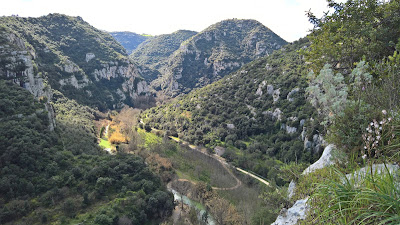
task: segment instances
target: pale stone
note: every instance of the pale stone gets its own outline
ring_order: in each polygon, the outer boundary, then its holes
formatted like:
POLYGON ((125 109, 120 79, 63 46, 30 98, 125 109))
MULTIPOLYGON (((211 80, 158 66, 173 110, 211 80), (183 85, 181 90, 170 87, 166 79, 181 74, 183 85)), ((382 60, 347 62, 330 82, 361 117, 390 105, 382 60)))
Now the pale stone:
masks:
POLYGON ((287 192, 288 192, 288 198, 289 200, 294 196, 296 187, 296 183, 292 180, 291 180, 290 184, 289 184, 287 192))
POLYGON ((235 127, 234 124, 227 124, 227 128, 232 129, 236 128, 235 127))
POLYGON ((87 53, 86 56, 86 62, 88 62, 92 59, 95 58, 95 54, 93 53, 87 53))
POLYGON ((325 148, 323 153, 319 160, 314 163, 304 170, 302 174, 305 175, 309 173, 313 172, 316 170, 321 169, 334 164, 334 162, 332 159, 332 153, 335 148, 335 147, 332 143, 325 148))
POLYGON ((273 96, 273 101, 275 102, 279 100, 280 96, 280 89, 276 89, 275 91, 274 89, 273 96))
POLYGON ((293 89, 289 92, 287 96, 287 100, 289 100, 291 102, 295 99, 291 98, 292 95, 298 92, 299 92, 300 89, 299 88, 295 88, 293 89))
POLYGON ((307 204, 308 196, 307 198, 298 200, 295 203, 292 207, 286 210, 282 210, 280 215, 278 216, 276 220, 272 225, 292 225, 296 224, 300 220, 304 220, 306 217, 307 213, 309 209, 309 205, 307 204))

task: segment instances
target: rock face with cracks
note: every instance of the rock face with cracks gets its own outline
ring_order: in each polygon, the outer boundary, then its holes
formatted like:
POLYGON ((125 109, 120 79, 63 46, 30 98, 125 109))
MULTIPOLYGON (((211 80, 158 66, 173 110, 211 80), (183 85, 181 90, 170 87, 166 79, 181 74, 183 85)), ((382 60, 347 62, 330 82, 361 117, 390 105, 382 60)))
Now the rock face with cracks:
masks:
POLYGON ((103 110, 118 108, 128 105, 133 106, 140 96, 151 96, 147 83, 142 77, 143 69, 139 69, 137 65, 129 59, 125 50, 110 34, 96 29, 78 17, 74 17, 58 14, 49 14, 49 15, 36 18, 4 17, 0 18, 0 23, 5 24, 0 30, 0 34, 2 43, 1 56, 6 65, 1 71, 3 76, 9 79, 13 76, 18 77, 14 80, 27 89, 37 98, 44 97, 50 101, 52 90, 60 91, 64 96, 75 100, 79 103, 103 110), (31 27, 35 27, 35 32, 32 32, 31 27), (12 66, 17 63, 19 67, 12 66), (22 63, 26 68, 21 68, 22 63))

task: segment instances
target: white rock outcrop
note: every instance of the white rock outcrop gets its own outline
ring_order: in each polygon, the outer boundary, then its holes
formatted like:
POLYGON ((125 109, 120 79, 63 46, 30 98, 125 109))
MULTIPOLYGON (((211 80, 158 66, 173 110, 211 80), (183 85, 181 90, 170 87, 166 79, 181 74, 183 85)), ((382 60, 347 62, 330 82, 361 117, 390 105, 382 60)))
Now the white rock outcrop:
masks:
POLYGON ((356 184, 359 180, 364 179, 367 173, 371 173, 371 169, 373 174, 377 174, 378 175, 383 174, 388 172, 393 175, 393 174, 397 172, 400 168, 398 165, 392 164, 373 164, 372 167, 364 167, 358 170, 351 174, 347 174, 346 177, 347 179, 351 179, 355 180, 356 184))
POLYGON ((234 129, 235 128, 234 124, 227 124, 227 128, 230 129, 234 129))
POLYGON ((262 81, 259 85, 257 91, 256 90, 256 95, 261 96, 262 96, 263 92, 262 90, 265 86, 267 83, 267 81, 262 81))
POLYGON ((92 59, 95 58, 95 54, 93 53, 87 53, 86 56, 86 60, 85 58, 86 62, 88 62, 92 59))
POLYGON ((67 60, 64 65, 64 71, 68 73, 72 73, 80 71, 79 70, 79 66, 72 62, 68 60, 67 60))
POLYGON ((69 84, 73 86, 77 89, 80 89, 87 86, 90 82, 86 75, 84 75, 82 80, 78 80, 73 74, 71 77, 64 79, 60 79, 59 82, 61 86, 63 86, 69 84))
POLYGON ((274 91, 274 89, 273 85, 267 85, 267 94, 269 95, 273 95, 274 91))
POLYGON ((276 120, 281 121, 282 117, 282 111, 278 108, 276 108, 273 112, 268 110, 269 111, 265 111, 261 113, 264 115, 268 115, 272 117, 274 119, 278 119, 276 120))
POLYGON ((294 99, 292 98, 292 94, 293 95, 298 92, 299 92, 300 89, 299 88, 295 88, 293 89, 289 92, 287 96, 287 101, 288 99, 291 103, 294 99))
POLYGON ((286 125, 285 129, 288 134, 291 134, 297 132, 297 128, 295 127, 291 127, 287 125, 286 125))
POLYGON ((289 200, 294 196, 296 187, 296 183, 292 180, 291 181, 289 184, 287 192, 288 194, 288 198, 289 200))
MULTIPOLYGON (((298 200, 295 203, 291 208, 287 209, 282 209, 280 214, 272 225, 295 225, 300 220, 304 220, 310 207, 307 203, 308 197, 298 200)), ((305 175, 309 173, 313 172, 318 169, 321 169, 325 167, 333 164, 335 162, 331 158, 331 154, 335 147, 334 145, 330 144, 325 149, 322 155, 319 160, 314 163, 304 170, 302 174, 305 175)), ((292 198, 295 192, 296 185, 294 181, 291 181, 288 188, 288 199, 292 198)))
POLYGON ((308 196, 307 198, 298 200, 295 203, 291 208, 287 209, 283 209, 280 214, 277 218, 275 222, 270 225, 292 225, 296 224, 300 220, 304 220, 306 217, 307 213, 309 209, 309 205, 307 204, 308 196))
POLYGON ((274 103, 279 100, 280 96, 280 88, 273 91, 273 101, 274 103))
POLYGON ((332 153, 335 148, 336 147, 332 144, 329 144, 324 150, 322 155, 319 160, 314 163, 305 169, 302 174, 305 175, 309 173, 313 172, 318 169, 322 169, 323 168, 334 164, 334 162, 332 158, 332 153))
MULTIPOLYGON (((27 47, 22 39, 13 34, 8 34, 6 37, 10 43, 18 48, 18 51, 12 51, 11 54, 12 55, 11 60, 21 60, 25 63, 26 69, 22 73, 23 80, 15 79, 13 80, 16 84, 21 85, 31 93, 35 98, 40 99, 48 99, 45 103, 45 108, 48 113, 49 125, 49 129, 52 131, 56 127, 55 116, 53 108, 50 102, 53 94, 49 85, 45 84, 44 79, 39 75, 34 73, 34 58, 36 54, 33 48, 27 47)), ((8 78, 17 77, 15 73, 6 70, 6 75, 8 78)))

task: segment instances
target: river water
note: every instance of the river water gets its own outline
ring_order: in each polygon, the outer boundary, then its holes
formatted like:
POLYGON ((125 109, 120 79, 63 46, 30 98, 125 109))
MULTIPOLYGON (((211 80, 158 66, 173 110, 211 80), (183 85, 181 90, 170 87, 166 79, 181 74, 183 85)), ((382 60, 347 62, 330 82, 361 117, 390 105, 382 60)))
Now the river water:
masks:
POLYGON ((203 216, 206 212, 207 214, 207 225, 215 225, 216 223, 215 221, 210 214, 211 213, 207 213, 204 206, 194 201, 193 201, 186 196, 182 195, 178 192, 175 190, 171 188, 168 189, 173 193, 175 201, 182 202, 192 208, 193 207, 194 207, 197 213, 197 217, 199 221, 202 221, 203 220, 203 216))

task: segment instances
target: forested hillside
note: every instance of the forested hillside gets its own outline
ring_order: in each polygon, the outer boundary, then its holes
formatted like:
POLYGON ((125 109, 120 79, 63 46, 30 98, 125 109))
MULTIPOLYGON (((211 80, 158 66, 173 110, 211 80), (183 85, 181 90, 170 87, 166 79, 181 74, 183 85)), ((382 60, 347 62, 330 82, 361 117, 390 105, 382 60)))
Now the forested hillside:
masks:
MULTIPOLYGON (((318 18, 308 11, 309 20, 316 26, 309 36, 286 46, 267 57, 253 61, 220 80, 177 99, 169 104, 145 111, 142 115, 143 127, 148 129, 153 128, 167 131, 167 135, 176 136, 196 145, 208 147, 208 151, 220 154, 223 146, 223 156, 234 165, 245 168, 265 177, 278 185, 277 190, 264 193, 263 198, 273 213, 279 213, 279 208, 291 206, 296 200, 307 202, 302 209, 307 212, 306 224, 330 223, 335 224, 398 224, 400 211, 398 190, 399 152, 398 146, 399 122, 398 114, 400 93, 398 87, 400 38, 399 21, 400 1, 387 1, 361 0, 342 3, 328 1, 331 13, 318 18), (326 168, 320 167, 313 173, 303 171, 305 165, 316 160, 322 147, 332 143, 335 150, 325 156, 323 166, 331 165, 326 168), (292 180, 290 195, 286 197, 286 188, 279 187, 292 180)), ((282 210, 280 217, 296 217, 297 212, 282 210)))
MULTIPOLYGON (((307 36, 289 44, 262 24, 254 20, 227 19, 198 32, 183 30, 170 34, 136 40, 128 45, 136 49, 131 56, 109 33, 94 28, 79 17, 53 14, 36 18, 0 17, 0 224, 212 224, 270 224, 276 219, 276 224, 400 224, 400 87, 400 0, 351 0, 341 3, 327 0, 329 12, 318 18, 310 10, 307 15, 314 28, 307 36)), ((125 34, 117 33, 121 43, 127 38, 125 34)))
POLYGON ((162 77, 151 83, 157 89, 161 89, 171 95, 176 95, 182 93, 187 93, 194 88, 201 87, 218 80, 224 76, 238 69, 245 64, 255 59, 269 54, 287 43, 284 40, 260 23, 254 20, 244 20, 233 19, 222 21, 209 27, 185 41, 181 45, 169 58, 165 70, 161 71, 162 77))
POLYGON ((169 131, 170 135, 176 136, 196 145, 203 145, 212 149, 217 146, 227 148, 224 156, 238 166, 249 169, 265 177, 277 179, 277 171, 270 168, 274 158, 284 162, 310 162, 320 154, 321 142, 318 132, 319 124, 314 122, 317 118, 317 113, 305 99, 305 90, 307 83, 305 77, 308 72, 305 62, 297 50, 309 47, 308 39, 302 39, 286 46, 267 57, 256 60, 243 67, 238 71, 212 84, 191 93, 167 105, 150 109, 142 113, 142 120, 147 126, 169 131))
MULTIPOLYGON (((101 110, 120 107, 124 104, 133 106, 135 101, 141 96, 148 95, 147 83, 143 79, 135 65, 130 62, 123 47, 109 34, 93 27, 78 17, 71 17, 59 14, 48 14, 50 15, 36 18, 4 17, 0 18, 2 40, 9 45, 16 45, 18 52, 17 58, 24 58, 27 68, 20 68, 20 73, 25 72, 28 78, 22 84, 34 79, 42 79, 52 88, 60 91, 69 98, 77 100, 81 104, 96 107, 101 110)), ((12 52, 2 48, 2 55, 10 57, 12 52)), ((30 83, 33 89, 36 84, 30 83)))
POLYGON ((37 100, 26 90, 9 81, 0 80, 0 144, 0 170, 2 175, 0 179, 1 200, 0 219, 0 224, 10 224, 21 223, 38 224, 59 222, 66 223, 85 221, 91 224, 109 224, 113 221, 130 221, 134 224, 141 224, 151 221, 156 221, 169 215, 173 207, 172 196, 164 190, 158 177, 149 171, 141 158, 131 155, 121 155, 114 156, 107 154, 97 146, 93 128, 93 111, 88 108, 80 106, 74 101, 68 100, 59 93, 55 94, 54 105, 57 115, 57 127, 55 131, 48 131, 49 120, 43 104, 37 100))
POLYGON ((131 32, 110 32, 111 35, 126 49, 128 54, 130 54, 142 43, 148 39, 152 37, 150 36, 142 35, 131 32))
POLYGON ((107 110, 121 107, 125 104, 134 105, 147 95, 147 86, 134 64, 129 61, 124 49, 107 33, 97 30, 78 17, 70 17, 58 14, 53 14, 37 18, 0 17, 0 143, 0 224, 44 224, 48 223, 71 224, 83 222, 91 224, 130 223, 136 224, 157 223, 170 215, 173 208, 173 196, 167 192, 159 177, 149 170, 142 158, 125 154, 109 155, 98 146, 98 131, 94 125, 94 121, 105 116, 97 110, 107 110))
POLYGON ((156 70, 162 71, 163 67, 167 64, 169 57, 177 50, 178 50, 182 42, 197 34, 197 32, 186 30, 179 30, 171 34, 165 34, 153 37, 147 40, 140 45, 131 55, 131 57, 134 61, 156 70))

